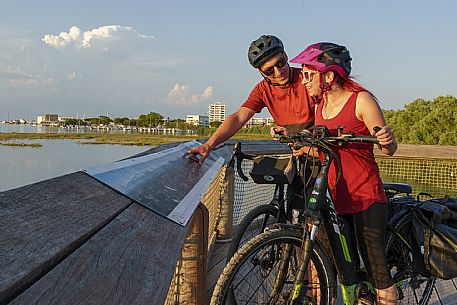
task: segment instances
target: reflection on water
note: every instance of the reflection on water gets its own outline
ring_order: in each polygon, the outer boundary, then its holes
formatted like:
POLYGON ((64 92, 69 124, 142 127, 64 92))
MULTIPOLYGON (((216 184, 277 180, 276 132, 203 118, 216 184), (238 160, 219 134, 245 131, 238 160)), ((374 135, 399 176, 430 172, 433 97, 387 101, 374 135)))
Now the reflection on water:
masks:
MULTIPOLYGON (((111 162, 131 156, 149 149, 151 147, 114 145, 82 145, 75 143, 75 140, 21 140, 20 143, 38 143, 44 145, 40 148, 0 146, 0 191, 3 191, 76 171, 94 165, 111 162)), ((17 125, 15 126, 33 127, 26 125, 17 125)))
POLYGON ((124 128, 102 127, 91 127, 83 126, 67 127, 43 126, 39 125, 17 124, 0 124, 0 132, 11 133, 11 132, 22 133, 56 133, 60 134, 65 133, 80 133, 113 134, 124 134, 137 133, 141 132, 144 133, 167 134, 188 134, 193 131, 184 131, 172 128, 168 128, 164 130, 156 130, 152 128, 142 128, 130 127, 124 128))

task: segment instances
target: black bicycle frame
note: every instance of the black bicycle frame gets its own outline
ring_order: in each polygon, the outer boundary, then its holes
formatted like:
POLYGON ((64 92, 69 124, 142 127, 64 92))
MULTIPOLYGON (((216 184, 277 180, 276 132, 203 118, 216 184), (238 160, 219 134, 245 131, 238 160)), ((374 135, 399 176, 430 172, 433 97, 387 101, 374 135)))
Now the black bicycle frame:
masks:
POLYGON ((360 271, 360 263, 355 241, 353 239, 353 235, 350 231, 350 226, 342 219, 338 219, 333 201, 330 194, 328 184, 328 171, 333 160, 332 151, 325 151, 324 158, 321 162, 321 169, 316 179, 308 204, 305 208, 307 215, 307 220, 304 224, 304 230, 305 234, 302 254, 302 258, 297 275, 294 282, 294 290, 291 295, 290 304, 302 304, 307 292, 305 278, 315 241, 316 233, 322 222, 327 234, 332 253, 327 253, 333 255, 333 260, 336 264, 341 283, 346 286, 352 285, 364 280, 360 271), (308 224, 312 225, 309 233, 307 230, 308 224))

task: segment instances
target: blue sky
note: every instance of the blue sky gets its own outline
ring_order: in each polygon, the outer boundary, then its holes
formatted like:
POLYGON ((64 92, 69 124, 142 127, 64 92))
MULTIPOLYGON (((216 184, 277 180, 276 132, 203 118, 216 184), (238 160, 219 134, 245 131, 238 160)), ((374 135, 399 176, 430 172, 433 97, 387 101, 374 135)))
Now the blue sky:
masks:
POLYGON ((418 98, 432 99, 441 95, 457 95, 456 75, 457 67, 457 1, 358 1, 354 0, 226 1, 217 0, 207 1, 148 1, 144 0, 116 1, 50 1, 0 0, 0 121, 10 117, 31 119, 46 112, 72 116, 95 116, 108 113, 112 116, 135 116, 153 111, 172 117, 183 117, 187 114, 205 114, 208 103, 225 102, 230 113, 237 110, 261 77, 248 63, 246 54, 250 42, 263 34, 274 34, 282 39, 290 59, 312 42, 331 41, 346 45, 351 52, 353 60, 353 75, 379 98, 381 106, 386 109, 398 109, 418 98))

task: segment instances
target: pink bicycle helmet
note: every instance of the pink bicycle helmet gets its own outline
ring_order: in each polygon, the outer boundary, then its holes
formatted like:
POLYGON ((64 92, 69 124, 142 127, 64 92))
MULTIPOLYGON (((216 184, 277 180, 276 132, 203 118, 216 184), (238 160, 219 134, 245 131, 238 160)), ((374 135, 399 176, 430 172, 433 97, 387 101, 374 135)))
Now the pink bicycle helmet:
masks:
POLYGON ((326 72, 331 70, 337 72, 344 80, 350 75, 351 69, 351 59, 350 54, 346 47, 333 43, 325 42, 321 42, 309 46, 289 62, 306 65, 314 68, 320 72, 326 72))

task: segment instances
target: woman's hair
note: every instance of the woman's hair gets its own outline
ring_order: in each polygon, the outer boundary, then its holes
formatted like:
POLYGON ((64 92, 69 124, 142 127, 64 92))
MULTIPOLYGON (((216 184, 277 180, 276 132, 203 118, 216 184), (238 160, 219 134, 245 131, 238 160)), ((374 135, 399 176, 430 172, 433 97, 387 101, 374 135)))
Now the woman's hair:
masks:
MULTIPOLYGON (((377 102, 379 102, 375 95, 370 91, 354 80, 352 77, 348 77, 348 78, 342 80, 342 84, 341 85, 344 90, 356 93, 362 92, 366 92, 370 94, 377 102)), ((341 76, 340 79, 342 79, 341 76)))
POLYGON ((365 91, 369 92, 367 89, 350 77, 349 77, 345 79, 340 78, 342 79, 342 83, 341 85, 345 90, 353 92, 361 92, 365 91))

